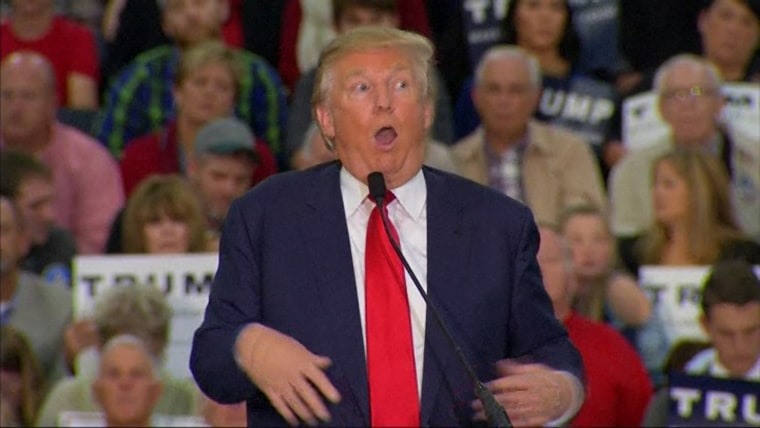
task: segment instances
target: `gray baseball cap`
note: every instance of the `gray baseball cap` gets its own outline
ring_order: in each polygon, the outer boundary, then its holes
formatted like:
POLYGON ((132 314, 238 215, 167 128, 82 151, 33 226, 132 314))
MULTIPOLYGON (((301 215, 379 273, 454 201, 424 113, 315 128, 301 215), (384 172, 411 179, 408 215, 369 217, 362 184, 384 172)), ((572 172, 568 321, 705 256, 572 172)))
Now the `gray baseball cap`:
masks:
POLYGON ((247 124, 238 118, 232 117, 227 117, 213 120, 206 124, 198 133, 195 138, 194 147, 196 155, 209 154, 230 154, 241 151, 246 151, 256 154, 255 139, 254 135, 247 124))

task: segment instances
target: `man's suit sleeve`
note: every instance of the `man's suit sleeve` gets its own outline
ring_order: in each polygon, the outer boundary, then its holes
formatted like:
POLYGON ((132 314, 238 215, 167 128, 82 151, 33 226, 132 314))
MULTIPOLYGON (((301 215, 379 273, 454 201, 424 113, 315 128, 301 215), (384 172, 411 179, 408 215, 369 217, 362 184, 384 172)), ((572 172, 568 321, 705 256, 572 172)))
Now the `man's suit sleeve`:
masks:
POLYGON ((256 232, 252 230, 260 214, 249 199, 244 198, 234 203, 229 211, 220 243, 219 264, 212 287, 203 322, 194 335, 190 360, 190 368, 200 389, 213 400, 223 403, 233 403, 253 398, 257 393, 256 388, 243 371, 238 368, 234 358, 234 345, 238 334, 243 327, 260 319, 260 304, 259 291, 260 279, 258 263, 255 256, 256 232))

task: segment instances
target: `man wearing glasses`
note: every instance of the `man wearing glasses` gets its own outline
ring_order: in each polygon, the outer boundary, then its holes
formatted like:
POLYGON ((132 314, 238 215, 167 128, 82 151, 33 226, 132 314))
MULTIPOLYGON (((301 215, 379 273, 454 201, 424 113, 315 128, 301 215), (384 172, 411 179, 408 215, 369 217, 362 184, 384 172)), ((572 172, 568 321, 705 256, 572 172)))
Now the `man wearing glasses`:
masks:
POLYGON ((734 208, 739 224, 746 233, 756 239, 760 239, 760 218, 757 214, 760 210, 760 142, 733 129, 725 129, 720 119, 724 101, 721 91, 722 80, 715 66, 703 58, 688 54, 682 54, 669 59, 658 69, 654 82, 660 114, 669 127, 670 135, 664 141, 659 141, 647 148, 629 154, 613 169, 610 178, 611 225, 623 248, 626 239, 639 234, 649 226, 652 220, 651 183, 651 165, 658 156, 675 147, 707 150, 722 160, 731 177, 734 208))

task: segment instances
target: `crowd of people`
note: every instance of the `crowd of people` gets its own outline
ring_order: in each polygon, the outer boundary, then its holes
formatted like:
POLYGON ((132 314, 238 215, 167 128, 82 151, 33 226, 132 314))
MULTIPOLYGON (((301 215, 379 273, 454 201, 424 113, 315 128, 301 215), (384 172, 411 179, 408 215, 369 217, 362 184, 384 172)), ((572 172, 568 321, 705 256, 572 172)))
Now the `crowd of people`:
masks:
MULTIPOLYGON (((760 285, 751 268, 760 264, 760 119, 738 124, 730 119, 727 86, 760 94, 760 0, 681 0, 663 4, 638 0, 493 0, 480 2, 421 0, 4 0, 0 2, 0 257, 0 426, 63 426, 73 417, 113 426, 147 426, 159 424, 245 425, 247 396, 213 388, 212 379, 178 379, 164 369, 172 308, 164 294, 148 284, 114 288, 98 295, 92 315, 76 318, 74 258, 79 255, 220 253, 221 282, 240 274, 241 248, 256 236, 264 248, 253 252, 276 265, 262 283, 305 279, 306 273, 281 273, 275 269, 296 269, 307 242, 324 236, 298 237, 293 221, 304 211, 291 199, 320 181, 326 164, 353 175, 370 156, 342 130, 363 125, 361 110, 381 73, 366 72, 389 62, 396 96, 411 125, 389 121, 374 137, 376 141, 400 141, 420 129, 422 171, 444 171, 516 200, 529 210, 541 242, 533 250, 554 315, 551 328, 562 326, 583 360, 584 403, 576 403, 576 383, 561 391, 566 409, 547 421, 579 426, 655 426, 667 423, 668 373, 676 371, 760 382, 760 285), (648 339, 663 321, 639 274, 641 266, 710 267, 701 296, 700 324, 709 342, 665 347, 648 339), (416 83, 396 81, 405 71, 405 55, 354 58, 368 70, 341 68, 343 45, 333 43, 369 27, 423 35, 434 49, 418 112, 403 91, 418 89, 416 83), (648 92, 665 133, 631 136, 628 102, 648 92), (278 217, 268 221, 256 197, 269 200, 278 217), (312 179, 289 182, 291 171, 310 171, 312 179), (333 63, 318 62, 327 49, 338 49, 333 63), (280 240, 304 241, 304 248, 280 247, 280 240)), ((232 357, 264 358, 203 336, 209 344, 228 346, 229 361, 194 358, 194 365, 228 376, 235 363, 234 382, 270 382, 232 357)), ((496 213, 523 213, 494 203, 493 212, 477 216, 495 223, 472 225, 474 233, 514 231, 493 218, 496 213)), ((293 338, 275 330, 274 322, 247 335, 277 346, 293 338)), ((428 236, 414 263, 440 254, 428 236)), ((325 333, 277 319, 292 335, 325 333)), ((416 154, 410 148, 405 179, 414 185, 416 154)), ((283 361, 295 361, 301 349, 282 347, 283 361)), ((237 305, 235 291, 220 286, 221 299, 237 305)), ((319 408, 300 421, 314 422, 324 416, 319 408)), ((286 414, 273 402, 280 416, 293 423, 301 413, 286 414)), ((311 311, 273 292, 305 316, 311 311)), ((471 263, 493 269, 486 255, 471 263)), ((352 248, 355 221, 347 210, 352 248)), ((406 207, 410 193, 398 192, 399 203, 406 207)), ((318 390, 329 402, 338 391, 318 390)), ((431 201, 420 212, 435 213, 431 201)), ((438 278, 424 266, 428 282, 438 278)), ((311 297, 301 288, 284 288, 311 297)))

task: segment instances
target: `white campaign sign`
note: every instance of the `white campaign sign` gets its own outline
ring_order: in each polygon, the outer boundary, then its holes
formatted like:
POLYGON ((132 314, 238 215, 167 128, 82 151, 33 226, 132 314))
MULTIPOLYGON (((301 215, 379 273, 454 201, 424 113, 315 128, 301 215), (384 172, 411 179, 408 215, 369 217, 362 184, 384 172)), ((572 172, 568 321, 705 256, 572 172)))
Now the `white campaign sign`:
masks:
MULTIPOLYGON (((657 94, 653 91, 649 91, 626 98, 623 103, 623 118, 622 127, 624 143, 628 149, 633 151, 648 147, 654 143, 663 139, 668 135, 668 128, 661 116, 657 104, 657 94)), ((722 89, 726 102, 722 112, 722 120, 730 130, 739 132, 760 141, 760 85, 749 83, 728 83, 723 85, 722 89)))
POLYGON ((154 285, 164 291, 174 312, 170 328, 170 338, 166 353, 166 369, 173 375, 179 378, 186 378, 190 376, 188 364, 193 334, 195 330, 201 323, 218 261, 218 255, 214 253, 200 254, 77 256, 73 263, 73 272, 74 316, 80 318, 91 315, 97 295, 107 288, 117 286, 129 286, 137 283, 154 285))
POLYGON ((673 344, 680 339, 695 339, 708 340, 699 326, 698 320, 701 309, 701 291, 702 285, 709 268, 708 266, 690 267, 682 267, 642 266, 639 271, 639 280, 643 288, 649 295, 653 303, 653 309, 659 316, 664 328, 669 344, 673 344))
MULTIPOLYGON (((701 291, 710 266, 673 267, 653 266, 642 266, 639 271, 639 282, 652 299, 653 309, 659 316, 664 325, 669 344, 673 344, 682 339, 695 339, 708 340, 700 326, 698 320, 701 313, 701 291)), ((760 278, 760 266, 754 266, 755 274, 760 278)))

